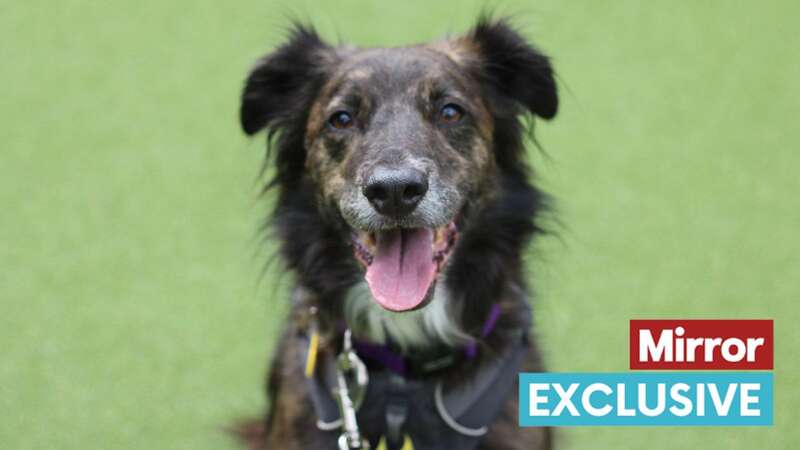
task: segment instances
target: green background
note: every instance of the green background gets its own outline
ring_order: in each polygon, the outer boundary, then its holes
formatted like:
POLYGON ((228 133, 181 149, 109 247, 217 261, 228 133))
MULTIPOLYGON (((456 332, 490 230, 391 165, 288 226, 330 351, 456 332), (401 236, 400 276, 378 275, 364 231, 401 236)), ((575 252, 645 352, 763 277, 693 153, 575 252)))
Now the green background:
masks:
MULTIPOLYGON (((482 5, 475 2, 302 2, 136 1, 76 2, 9 1, 0 5, 0 321, 0 443, 2 449, 234 449, 222 428, 235 419, 259 413, 264 406, 262 381, 272 343, 283 319, 289 279, 273 264, 260 276, 274 244, 262 245, 256 229, 269 201, 257 197, 263 138, 248 140, 237 129, 237 100, 244 75, 255 59, 282 39, 288 16, 311 18, 325 36, 362 45, 393 45, 426 40, 466 29, 482 5)), ((536 323, 550 369, 565 371, 627 371, 627 321, 631 318, 772 318, 776 319, 775 426, 764 428, 579 428, 562 430, 563 449, 799 448, 800 373, 798 312, 800 263, 799 153, 800 2, 502 1, 498 13, 514 13, 526 34, 553 56, 561 81, 562 109, 554 123, 540 123, 536 132, 548 155, 531 150, 541 184, 558 197, 560 232, 530 250, 531 277, 538 292, 536 323)))

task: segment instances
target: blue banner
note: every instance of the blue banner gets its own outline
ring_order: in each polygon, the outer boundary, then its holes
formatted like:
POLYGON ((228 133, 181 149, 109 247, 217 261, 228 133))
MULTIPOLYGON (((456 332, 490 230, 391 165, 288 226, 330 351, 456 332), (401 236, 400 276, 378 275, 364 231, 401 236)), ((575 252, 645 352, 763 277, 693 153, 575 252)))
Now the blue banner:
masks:
POLYGON ((715 425, 740 426, 773 425, 773 374, 769 372, 657 372, 626 372, 622 373, 522 373, 519 377, 519 426, 612 426, 616 425, 639 426, 671 425, 676 426, 715 425))

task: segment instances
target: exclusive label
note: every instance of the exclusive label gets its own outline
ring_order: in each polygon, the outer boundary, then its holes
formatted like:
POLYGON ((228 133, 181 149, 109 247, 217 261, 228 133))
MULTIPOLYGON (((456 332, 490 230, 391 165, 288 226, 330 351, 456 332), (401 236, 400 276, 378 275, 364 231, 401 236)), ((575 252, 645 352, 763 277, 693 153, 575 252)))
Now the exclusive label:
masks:
POLYGON ((664 425, 681 426, 764 426, 773 424, 773 374, 769 372, 715 372, 711 373, 683 372, 631 372, 625 373, 522 373, 519 377, 519 426, 660 426, 664 425))
POLYGON ((630 369, 637 370, 773 370, 773 320, 631 320, 629 345, 630 361, 630 369))

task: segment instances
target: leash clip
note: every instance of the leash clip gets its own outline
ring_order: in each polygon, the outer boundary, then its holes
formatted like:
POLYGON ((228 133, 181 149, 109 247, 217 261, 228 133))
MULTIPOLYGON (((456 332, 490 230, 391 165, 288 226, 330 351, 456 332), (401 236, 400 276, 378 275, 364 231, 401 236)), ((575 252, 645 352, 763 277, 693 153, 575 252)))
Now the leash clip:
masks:
POLYGON ((352 338, 350 329, 347 329, 344 334, 342 351, 337 358, 337 367, 336 371, 338 404, 341 412, 343 431, 338 440, 339 450, 370 450, 369 441, 361 436, 356 417, 356 410, 363 400, 365 395, 368 382, 368 373, 366 367, 352 348, 352 338))

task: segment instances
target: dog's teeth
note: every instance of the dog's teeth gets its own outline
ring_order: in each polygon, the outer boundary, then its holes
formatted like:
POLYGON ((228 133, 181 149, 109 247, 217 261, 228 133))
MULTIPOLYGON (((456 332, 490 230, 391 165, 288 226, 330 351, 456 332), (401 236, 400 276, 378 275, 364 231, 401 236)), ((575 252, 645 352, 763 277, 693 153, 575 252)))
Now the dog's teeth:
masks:
POLYGON ((365 246, 360 240, 356 239, 353 243, 354 251, 356 257, 363 265, 368 266, 372 264, 373 260, 373 255, 365 246))

